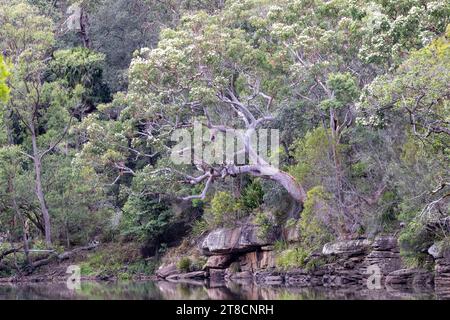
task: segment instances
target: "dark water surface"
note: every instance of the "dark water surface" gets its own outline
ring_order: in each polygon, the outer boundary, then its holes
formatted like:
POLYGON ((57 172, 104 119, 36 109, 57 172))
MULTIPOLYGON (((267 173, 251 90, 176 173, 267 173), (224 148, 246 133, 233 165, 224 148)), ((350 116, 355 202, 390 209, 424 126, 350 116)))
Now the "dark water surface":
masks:
POLYGON ((207 299, 222 300, 236 299, 263 300, 271 299, 276 300, 316 300, 329 299, 350 300, 397 299, 444 299, 432 290, 422 289, 397 289, 369 290, 363 287, 350 287, 338 290, 320 287, 314 288, 272 287, 263 287, 252 284, 244 284, 232 283, 212 285, 208 285, 201 283, 174 283, 162 281, 156 282, 148 281, 146 282, 83 282, 80 290, 74 291, 69 290, 64 283, 47 283, 0 285, 0 300, 35 299, 108 299, 117 300, 126 299, 139 300, 148 299, 152 300, 169 299, 188 299, 203 300, 207 299))

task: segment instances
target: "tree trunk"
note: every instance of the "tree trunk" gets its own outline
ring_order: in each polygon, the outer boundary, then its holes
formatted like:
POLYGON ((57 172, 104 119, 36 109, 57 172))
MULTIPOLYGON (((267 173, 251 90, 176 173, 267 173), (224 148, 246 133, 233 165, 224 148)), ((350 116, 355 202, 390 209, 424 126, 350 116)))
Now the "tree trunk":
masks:
POLYGON ((51 241, 51 224, 50 217, 43 190, 42 186, 41 169, 41 160, 37 144, 36 132, 33 129, 31 133, 33 152, 33 158, 35 173, 35 192, 39 202, 44 222, 45 237, 45 241, 48 247, 51 247, 52 242, 51 241))
POLYGON ((289 174, 274 167, 270 165, 264 164, 257 165, 251 165, 237 166, 227 167, 227 173, 234 175, 249 173, 248 174, 272 180, 280 184, 297 203, 303 204, 306 199, 306 193, 301 185, 289 174))
POLYGON ((83 43, 84 47, 90 49, 91 45, 90 39, 89 36, 89 24, 88 13, 87 13, 85 8, 81 8, 80 23, 80 25, 81 29, 79 33, 83 43))
POLYGON ((289 194, 293 199, 302 204, 306 201, 306 194, 302 186, 289 174, 283 171, 279 170, 278 173, 273 174, 275 175, 270 176, 270 179, 275 181, 279 183, 289 194))
POLYGON ((33 263, 28 270, 28 274, 30 274, 36 269, 43 266, 48 264, 54 261, 61 261, 66 260, 70 258, 74 255, 80 252, 85 251, 89 251, 94 249, 98 247, 98 244, 91 244, 86 246, 73 249, 74 250, 64 252, 60 254, 59 254, 55 251, 51 252, 48 257, 44 258, 33 263))
POLYGON ((30 264, 29 253, 29 247, 28 234, 25 220, 19 209, 14 194, 13 197, 13 207, 15 211, 15 213, 18 217, 22 225, 22 236, 23 246, 25 257, 25 259, 28 266, 30 264))

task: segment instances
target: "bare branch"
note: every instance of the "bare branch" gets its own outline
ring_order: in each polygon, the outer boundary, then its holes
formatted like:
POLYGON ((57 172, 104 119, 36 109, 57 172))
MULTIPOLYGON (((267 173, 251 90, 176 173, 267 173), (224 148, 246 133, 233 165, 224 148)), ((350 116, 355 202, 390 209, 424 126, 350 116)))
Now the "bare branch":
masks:
POLYGON ((73 118, 73 116, 71 116, 69 120, 69 121, 60 137, 46 150, 40 154, 39 158, 42 159, 46 154, 50 152, 63 140, 67 133, 71 125, 73 118))
POLYGON ((207 193, 213 180, 214 176, 212 175, 210 175, 201 194, 199 195, 188 196, 181 199, 185 201, 197 199, 201 199, 201 200, 205 199, 207 193))

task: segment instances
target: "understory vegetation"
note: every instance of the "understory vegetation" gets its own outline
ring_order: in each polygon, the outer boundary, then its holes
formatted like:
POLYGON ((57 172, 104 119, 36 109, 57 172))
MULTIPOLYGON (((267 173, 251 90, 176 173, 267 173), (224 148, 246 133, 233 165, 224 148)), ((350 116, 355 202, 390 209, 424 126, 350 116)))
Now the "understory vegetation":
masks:
MULTIPOLYGON (((259 226, 259 236, 275 243, 279 268, 303 266, 309 268, 325 262, 311 259, 328 241, 373 237, 384 233, 399 236, 403 258, 412 266, 429 265, 427 250, 432 244, 450 245, 450 2, 443 0, 286 0, 164 1, 142 0, 0 0, 0 277, 30 273, 49 252, 61 253, 94 243, 104 248, 90 255, 82 265, 82 275, 126 278, 153 273, 161 257, 177 246, 193 247, 209 230, 253 224, 259 226), (279 165, 255 155, 245 138, 243 148, 249 155, 246 164, 230 162, 209 163, 196 157, 191 163, 175 163, 171 157, 177 139, 172 138, 177 129, 195 134, 195 123, 201 123, 202 146, 217 141, 233 128, 249 134, 258 129, 277 129, 280 144, 266 158, 279 158, 279 165), (289 246, 283 235, 290 229, 299 239, 289 246)), ((179 259, 177 269, 184 271, 200 270, 205 260, 197 257, 179 259)))

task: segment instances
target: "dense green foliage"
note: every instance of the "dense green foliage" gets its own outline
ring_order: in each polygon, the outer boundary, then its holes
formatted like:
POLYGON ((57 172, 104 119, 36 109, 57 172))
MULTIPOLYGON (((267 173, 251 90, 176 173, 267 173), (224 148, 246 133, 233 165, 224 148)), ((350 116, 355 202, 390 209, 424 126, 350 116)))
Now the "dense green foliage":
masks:
POLYGON ((1 55, 0 58, 0 100, 4 101, 8 98, 9 90, 6 84, 6 80, 9 74, 9 73, 1 55))
MULTIPOLYGON (((450 230, 435 227, 449 216, 450 182, 450 4, 444 0, 329 0, 246 0, 206 1, 100 0, 92 1, 0 0, 0 239, 6 243, 21 243, 24 249, 23 265, 29 263, 27 250, 40 245, 69 248, 98 240, 102 242, 136 242, 146 249, 143 254, 157 256, 186 236, 195 239, 213 228, 252 223, 259 226, 260 236, 280 238, 284 228, 295 229, 300 237, 295 247, 281 247, 277 263, 282 269, 307 264, 307 257, 331 240, 374 236, 381 233, 400 233, 403 255, 415 264, 425 264, 424 253, 429 246, 448 237, 450 230), (280 168, 207 164, 197 159, 191 165, 171 162, 172 134, 177 128, 192 132, 197 120, 210 141, 231 128, 271 128, 280 130, 280 149, 271 152, 280 156, 280 168), (72 3, 80 7, 80 17, 65 11, 72 3)), ((83 273, 90 274, 108 258, 100 255, 83 266, 83 273)), ((184 259, 177 266, 184 271, 193 269, 192 261, 184 259)), ((129 268, 153 269, 154 265, 138 265, 134 258, 129 268)))

